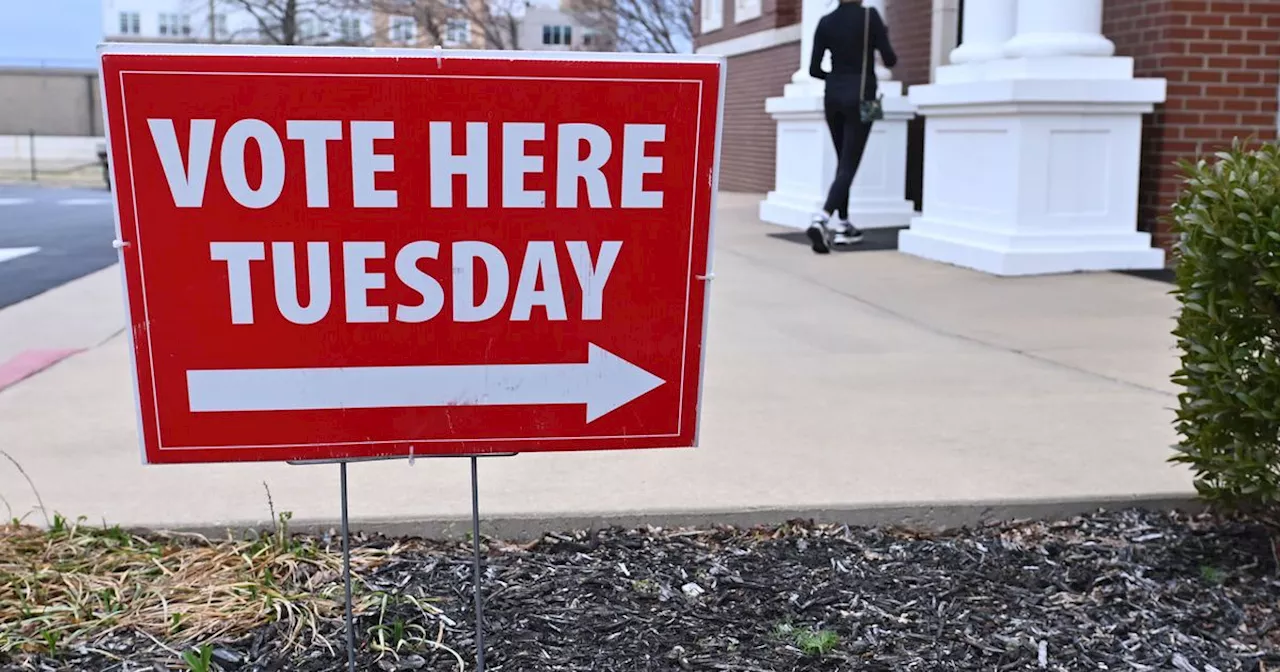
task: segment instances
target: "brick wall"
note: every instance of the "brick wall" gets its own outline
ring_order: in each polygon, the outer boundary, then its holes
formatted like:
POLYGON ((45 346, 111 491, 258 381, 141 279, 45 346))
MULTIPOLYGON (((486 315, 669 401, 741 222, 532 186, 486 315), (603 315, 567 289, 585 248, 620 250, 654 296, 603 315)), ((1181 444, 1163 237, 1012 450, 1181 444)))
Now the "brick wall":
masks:
POLYGON ((1168 248, 1173 240, 1165 218, 1181 184, 1175 162, 1212 153, 1238 137, 1272 142, 1277 136, 1277 100, 1280 83, 1280 1, 1266 0, 1106 0, 1103 32, 1116 43, 1118 54, 1134 57, 1137 77, 1165 77, 1168 81, 1168 101, 1149 117, 1144 133, 1140 199, 1140 228, 1153 232, 1159 245, 1168 248))
POLYGON ((776 123, 764 110, 765 99, 780 95, 800 62, 800 46, 798 41, 785 45, 728 58, 724 113, 723 146, 721 152, 720 188, 729 191, 763 193, 773 189, 775 183, 776 123))
POLYGON ((895 79, 908 84, 927 84, 930 78, 931 44, 933 0, 889 0, 886 9, 886 21, 890 29, 890 39, 899 58, 899 63, 893 70, 895 79))
POLYGON ((788 26, 800 22, 800 0, 761 0, 761 16, 738 23, 735 14, 736 3, 732 0, 696 0, 694 4, 693 23, 695 33, 700 33, 703 2, 716 2, 722 4, 723 27, 704 34, 696 34, 694 40, 696 48, 766 30, 788 26))

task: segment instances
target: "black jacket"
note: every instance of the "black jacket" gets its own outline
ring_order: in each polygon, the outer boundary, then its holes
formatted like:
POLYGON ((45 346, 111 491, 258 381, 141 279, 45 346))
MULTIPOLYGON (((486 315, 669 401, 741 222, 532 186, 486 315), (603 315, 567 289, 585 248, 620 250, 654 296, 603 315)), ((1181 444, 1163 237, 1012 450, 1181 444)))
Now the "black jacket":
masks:
POLYGON ((810 69, 811 76, 826 80, 826 99, 845 107, 856 107, 862 99, 864 54, 871 55, 870 61, 865 70, 867 99, 874 99, 879 88, 875 72, 873 51, 879 51, 886 67, 893 68, 897 62, 897 57, 890 43, 887 26, 877 11, 856 2, 842 2, 837 8, 821 18, 815 32, 810 69), (832 56, 832 69, 829 73, 822 70, 822 59, 828 50, 832 56), (869 34, 870 50, 864 43, 864 34, 869 34), (869 33, 864 29, 866 20, 870 21, 869 33))

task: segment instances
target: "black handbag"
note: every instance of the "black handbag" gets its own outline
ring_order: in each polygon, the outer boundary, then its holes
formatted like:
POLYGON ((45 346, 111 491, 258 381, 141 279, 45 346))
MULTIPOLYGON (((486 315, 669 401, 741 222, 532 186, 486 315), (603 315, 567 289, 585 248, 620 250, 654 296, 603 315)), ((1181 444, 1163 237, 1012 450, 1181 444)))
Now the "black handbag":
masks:
POLYGON ((873 100, 867 100, 867 74, 869 69, 873 67, 873 56, 870 46, 870 8, 864 8, 864 57, 859 110, 862 123, 867 124, 884 118, 883 103, 883 96, 879 95, 873 100))

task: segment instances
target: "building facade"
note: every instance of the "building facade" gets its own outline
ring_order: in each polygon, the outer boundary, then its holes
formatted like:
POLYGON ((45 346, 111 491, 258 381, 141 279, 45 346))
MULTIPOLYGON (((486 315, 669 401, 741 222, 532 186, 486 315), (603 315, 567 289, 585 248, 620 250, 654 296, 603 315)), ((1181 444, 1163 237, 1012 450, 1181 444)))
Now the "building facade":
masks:
POLYGON ((765 99, 782 94, 783 86, 790 82, 800 63, 800 0, 700 0, 695 5, 696 52, 726 56, 727 64, 720 185, 725 190, 763 193, 773 187, 776 153, 776 124, 765 109, 765 99))
POLYGON ((406 46, 478 49, 514 49, 536 51, 604 50, 609 46, 600 27, 584 25, 576 14, 570 12, 561 4, 529 3, 513 0, 383 0, 374 5, 372 20, 375 46, 406 46))
POLYGON ((317 0, 299 0, 295 16, 289 21, 280 12, 281 4, 272 2, 252 3, 253 10, 234 0, 102 0, 102 34, 107 41, 332 45, 367 45, 373 40, 373 13, 357 5, 317 0))
MULTIPOLYGON (((1167 95, 1142 119, 1136 231, 1150 233, 1155 244, 1168 249, 1172 241, 1165 216, 1179 189, 1176 161, 1209 154, 1237 138, 1274 142, 1277 136, 1280 81, 1280 3, 1270 0, 1190 0, 1174 3, 1158 0, 990 0, 883 0, 883 9, 900 60, 892 75, 910 89, 935 84, 940 69, 951 64, 952 51, 965 42, 965 17, 985 10, 1014 30, 1012 11, 1033 8, 1050 18, 1060 11, 1075 15, 1079 2, 1100 8, 1102 34, 1113 44, 1115 57, 1132 58, 1134 80, 1161 79, 1167 81, 1167 95)), ((770 5, 770 0, 732 0, 703 0, 698 7, 698 52, 726 54, 730 63, 721 183, 725 188, 762 193, 774 188, 777 122, 763 111, 767 98, 781 96, 786 86, 799 78, 805 56, 799 53, 802 11, 822 14, 834 5, 823 0, 810 0, 811 7, 770 5)), ((907 151, 905 196, 919 204, 923 196, 924 129, 929 122, 924 114, 911 121, 907 151)), ((970 42, 976 44, 991 27, 989 22, 971 29, 970 42)))

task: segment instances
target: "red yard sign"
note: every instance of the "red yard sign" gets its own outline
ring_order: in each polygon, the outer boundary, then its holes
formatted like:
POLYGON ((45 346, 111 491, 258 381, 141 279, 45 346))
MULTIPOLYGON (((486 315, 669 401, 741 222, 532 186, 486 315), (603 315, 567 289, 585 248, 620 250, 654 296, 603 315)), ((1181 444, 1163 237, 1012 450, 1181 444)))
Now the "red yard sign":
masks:
POLYGON ((320 50, 247 50, 138 46, 108 47, 102 57, 102 78, 145 457, 151 463, 340 459, 367 457, 693 446, 696 440, 723 66, 713 59, 320 50))

